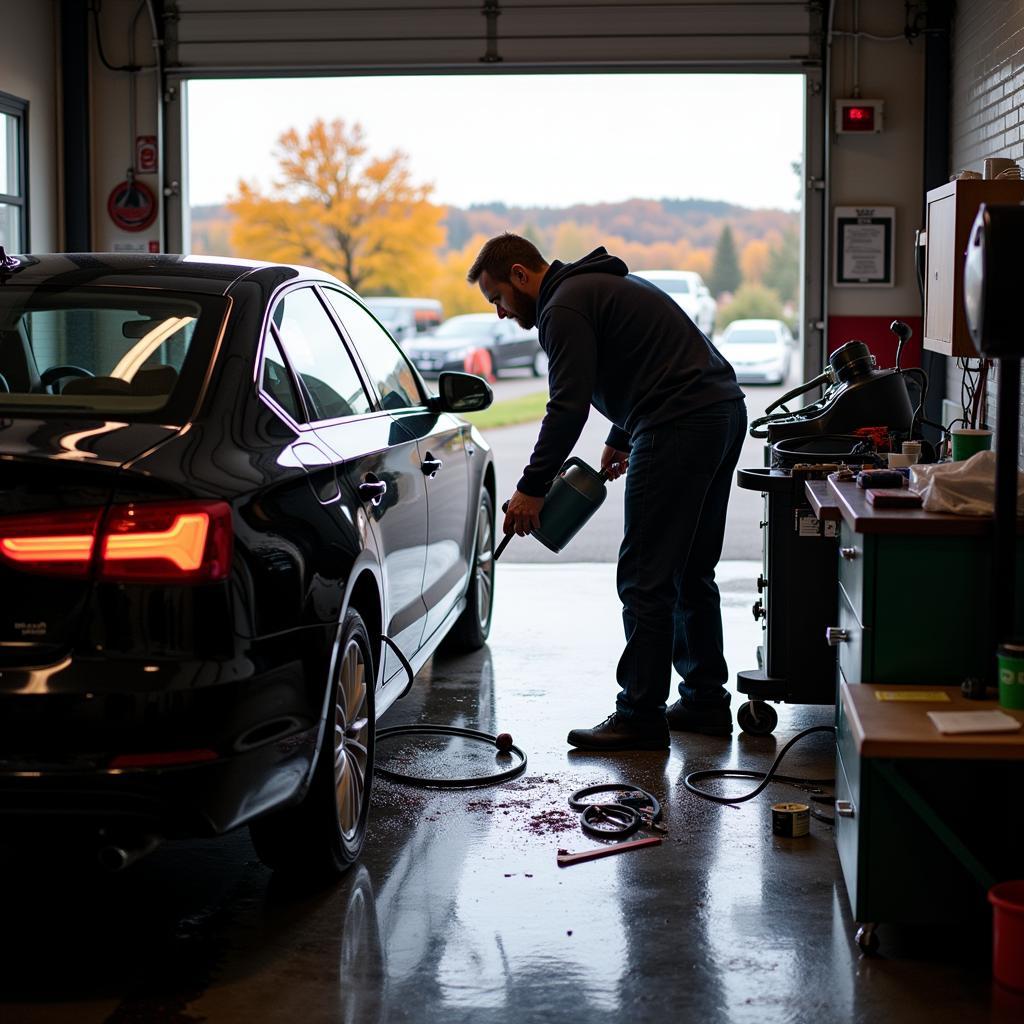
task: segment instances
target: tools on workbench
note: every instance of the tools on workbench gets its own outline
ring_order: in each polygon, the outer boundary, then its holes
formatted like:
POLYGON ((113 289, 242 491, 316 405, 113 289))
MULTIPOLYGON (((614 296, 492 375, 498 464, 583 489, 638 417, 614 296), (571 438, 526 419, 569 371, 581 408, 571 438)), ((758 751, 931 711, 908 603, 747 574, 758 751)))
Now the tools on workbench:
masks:
MULTIPOLYGON (((589 520, 604 501, 607 494, 605 484, 609 478, 607 472, 595 470, 582 460, 574 456, 568 459, 561 468, 546 496, 540 514, 540 526, 530 534, 552 551, 558 554, 589 520)), ((507 533, 495 551, 494 560, 498 559, 515 533, 507 533)), ((504 502, 502 509, 506 512, 508 503, 504 502)))

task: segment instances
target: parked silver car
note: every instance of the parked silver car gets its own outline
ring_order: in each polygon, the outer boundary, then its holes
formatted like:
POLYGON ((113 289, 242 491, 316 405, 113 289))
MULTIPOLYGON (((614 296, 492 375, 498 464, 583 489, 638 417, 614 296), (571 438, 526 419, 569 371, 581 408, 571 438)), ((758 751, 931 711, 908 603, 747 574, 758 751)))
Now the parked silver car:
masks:
POLYGON ((794 339, 787 325, 783 321, 772 319, 744 319, 731 322, 718 340, 718 348, 734 368, 738 381, 742 383, 783 383, 789 375, 794 339))

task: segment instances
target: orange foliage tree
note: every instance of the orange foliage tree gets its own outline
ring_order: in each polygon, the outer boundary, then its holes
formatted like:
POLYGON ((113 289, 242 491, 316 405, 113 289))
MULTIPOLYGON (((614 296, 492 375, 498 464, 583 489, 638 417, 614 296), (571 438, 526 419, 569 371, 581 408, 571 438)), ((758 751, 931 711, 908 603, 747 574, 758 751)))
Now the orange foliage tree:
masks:
POLYGON ((235 219, 231 233, 232 248, 239 255, 276 262, 311 264, 337 276, 358 291, 409 294, 436 273, 436 249, 444 241, 443 208, 430 203, 431 185, 413 183, 406 155, 398 150, 383 158, 370 156, 362 127, 339 119, 328 122, 317 119, 304 135, 293 129, 281 134, 275 151, 280 177, 266 194, 245 181, 239 182, 238 193, 227 205, 235 219))

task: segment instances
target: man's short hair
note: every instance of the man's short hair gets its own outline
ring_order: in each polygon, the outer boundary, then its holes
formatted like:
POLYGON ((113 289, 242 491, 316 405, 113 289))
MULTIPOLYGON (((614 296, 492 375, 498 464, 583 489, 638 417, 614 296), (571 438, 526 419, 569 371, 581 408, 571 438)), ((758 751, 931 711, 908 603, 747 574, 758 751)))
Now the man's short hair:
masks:
POLYGON ((535 245, 527 239, 512 233, 506 232, 492 238, 485 243, 467 274, 467 281, 472 284, 477 283, 483 272, 487 272, 489 276, 497 281, 505 282, 511 280, 511 269, 514 264, 521 264, 534 272, 542 270, 548 265, 535 245))

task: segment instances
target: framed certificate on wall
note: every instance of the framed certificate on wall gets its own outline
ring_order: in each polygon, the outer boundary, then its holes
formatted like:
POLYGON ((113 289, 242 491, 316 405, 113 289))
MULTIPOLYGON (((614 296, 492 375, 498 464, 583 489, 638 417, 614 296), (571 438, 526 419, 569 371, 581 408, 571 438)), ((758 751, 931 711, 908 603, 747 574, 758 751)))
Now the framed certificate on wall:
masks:
POLYGON ((895 207, 850 207, 834 207, 833 285, 837 287, 894 287, 894 229, 895 207))

